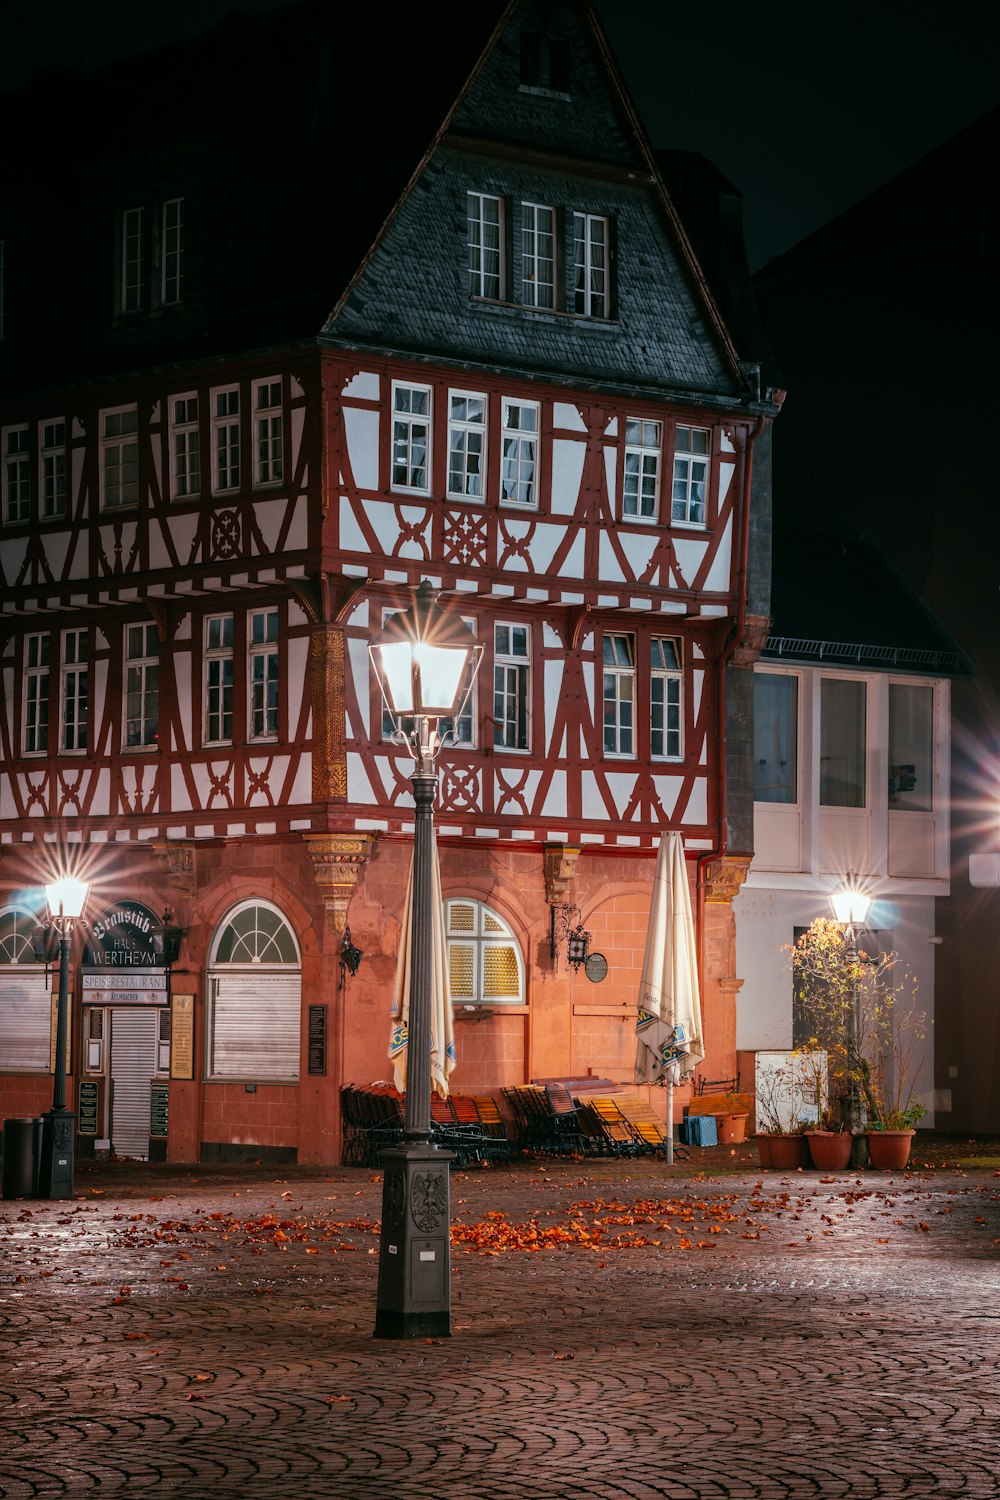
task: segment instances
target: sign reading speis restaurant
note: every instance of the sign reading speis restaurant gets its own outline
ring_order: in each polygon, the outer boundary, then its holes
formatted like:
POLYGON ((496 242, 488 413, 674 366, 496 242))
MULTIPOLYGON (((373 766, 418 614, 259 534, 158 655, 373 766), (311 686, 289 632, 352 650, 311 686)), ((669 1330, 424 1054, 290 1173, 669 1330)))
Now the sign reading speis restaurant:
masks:
POLYGON ((155 914, 136 902, 122 901, 91 920, 83 957, 82 976, 83 1000, 85 1004, 104 1005, 165 1005, 168 1000, 167 972, 160 956, 154 951, 153 934, 160 924, 155 914))

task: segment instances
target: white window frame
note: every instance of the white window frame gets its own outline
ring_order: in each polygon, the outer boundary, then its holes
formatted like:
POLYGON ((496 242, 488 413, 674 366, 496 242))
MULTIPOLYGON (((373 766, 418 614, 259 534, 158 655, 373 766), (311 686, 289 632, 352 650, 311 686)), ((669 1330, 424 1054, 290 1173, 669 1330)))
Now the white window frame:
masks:
POLYGON ((27 423, 5 426, 2 431, 3 447, 3 519, 5 525, 16 525, 31 519, 30 429, 27 423))
POLYGON ((678 424, 675 431, 671 501, 671 520, 675 523, 704 529, 707 525, 712 456, 711 429, 678 424), (696 435, 705 437, 705 452, 689 446, 696 435), (700 499, 697 494, 699 484, 703 490, 700 499), (701 515, 695 514, 700 506, 701 515), (697 472, 703 466, 703 474, 697 472))
POLYGON ((628 632, 604 631, 602 645, 602 744, 604 757, 634 759, 636 754, 636 643, 634 635, 628 632))
POLYGON ((249 611, 248 622, 248 706, 249 718, 248 733, 251 741, 272 741, 278 739, 278 724, 280 681, 279 635, 280 625, 280 613, 277 605, 249 611))
POLYGON ((469 287, 470 296, 496 301, 505 300, 504 203, 499 196, 470 191, 467 194, 467 223, 469 287), (488 208, 495 209, 495 219, 488 215, 488 208), (489 243, 495 235, 496 244, 489 243))
POLYGON ((26 635, 24 643, 24 727, 23 742, 25 755, 40 755, 48 752, 49 703, 51 682, 50 665, 50 636, 48 632, 39 632, 26 635))
POLYGON ((625 416, 625 444, 623 474, 622 513, 623 519, 645 522, 656 522, 659 512, 662 439, 662 424, 660 420, 625 416))
POLYGON ((494 623, 493 706, 494 732, 494 747, 506 752, 529 753, 531 746, 531 627, 528 623, 499 621, 494 623))
POLYGON ((679 642, 671 637, 653 636, 650 643, 651 660, 650 673, 650 758, 657 761, 676 762, 683 760, 684 750, 683 719, 683 666, 679 642), (662 642, 669 646, 677 663, 674 667, 664 666, 660 646, 662 642), (658 750, 654 748, 656 735, 662 735, 662 748, 658 750), (658 684, 661 690, 661 701, 657 704, 655 689, 658 684), (676 718, 676 725, 670 724, 671 710, 676 718), (657 724, 658 716, 663 721, 657 724))
POLYGON ((501 401, 502 424, 500 454, 500 499, 503 504, 538 509, 540 437, 540 403, 504 397, 501 401), (532 415, 532 426, 521 426, 527 412, 532 415))
POLYGON ((119 310, 123 315, 142 312, 145 306, 145 286, 148 234, 147 209, 143 204, 123 210, 121 218, 121 261, 119 310))
POLYGON ((12 904, 0 910, 0 1052, 3 1058, 3 1070, 8 1073, 46 1073, 50 1064, 52 1037, 51 985, 44 966, 34 960, 32 937, 39 924, 39 916, 28 908, 12 904))
POLYGON ((182 300, 183 260, 184 198, 179 197, 163 201, 161 212, 161 274, 160 287, 161 303, 165 306, 176 305, 182 300))
POLYGON ((250 899, 231 909, 215 931, 208 974, 207 1035, 206 1069, 208 1078, 296 1083, 300 1074, 302 988, 301 949, 290 922, 282 911, 265 900, 250 899), (253 925, 238 945, 238 957, 224 962, 219 960, 218 951, 231 925, 253 912, 253 925), (282 949, 294 954, 294 961, 283 961, 273 956, 282 949))
POLYGON ((212 430, 212 489, 214 494, 229 493, 240 490, 241 450, 240 390, 237 385, 211 389, 212 430))
POLYGON ((122 509, 137 505, 139 492, 138 479, 138 411, 136 405, 100 410, 100 475, 101 509, 122 509), (113 470, 114 484, 109 483, 113 470))
POLYGON ((524 200, 521 205, 521 272, 522 300, 524 305, 546 310, 554 310, 556 306, 557 284, 557 212, 552 206, 524 200))
POLYGON ((610 315, 610 220, 604 216, 574 211, 574 288, 575 310, 578 315, 607 320, 610 315))
POLYGON ((157 749, 159 742, 159 639, 156 625, 150 622, 128 623, 124 628, 124 677, 122 745, 125 752, 132 753, 157 749))
POLYGON ((480 502, 486 499, 488 411, 488 398, 484 393, 461 390, 448 390, 448 458, 447 497, 480 502), (481 413, 478 417, 469 416, 470 403, 478 403, 481 413), (456 415, 457 403, 466 403, 466 416, 456 415), (478 482, 478 490, 469 486, 478 482), (478 439, 478 455, 474 450, 478 439))
POLYGON ((201 469, 199 407, 199 398, 196 392, 186 392, 169 398, 170 464, 170 485, 172 499, 191 499, 201 494, 201 469))
POLYGON ((431 480, 433 400, 431 386, 407 381, 392 381, 392 445, 390 457, 392 490, 425 494, 430 494, 431 480), (426 411, 413 410, 412 404, 403 405, 404 399, 411 399, 415 395, 426 398, 426 411), (423 465, 413 463, 414 455, 418 448, 421 432, 423 444, 423 465), (423 483, 412 476, 423 474, 423 483))
POLYGON ((63 518, 67 512, 67 425, 65 419, 61 417, 40 420, 39 428, 40 519, 49 520, 63 518))
MULTIPOLYGON (((758 664, 754 670, 754 715, 755 733, 754 756, 755 771, 754 800, 756 809, 785 811, 798 809, 802 805, 804 780, 808 769, 804 760, 804 715, 808 710, 807 699, 809 687, 803 673, 798 671, 778 671, 758 664), (787 725, 789 738, 784 765, 790 759, 794 760, 794 778, 783 777, 776 787, 789 786, 794 793, 789 800, 782 797, 757 797, 757 791, 765 776, 772 774, 767 770, 768 758, 760 755, 762 749, 769 748, 759 731, 760 720, 758 716, 757 684, 763 678, 794 682, 794 713, 784 718, 774 715, 770 725, 787 725)), ((775 734, 774 743, 780 752, 780 735, 775 734)), ((782 765, 779 753, 779 774, 782 765)))
POLYGON ((60 682, 60 749, 62 753, 78 753, 86 751, 88 730, 89 650, 88 630, 84 628, 73 628, 62 632, 60 682))
POLYGON ((203 629, 204 719, 204 745, 233 744, 233 715, 235 640, 235 616, 231 613, 218 613, 205 616, 203 629))
POLYGON ((277 375, 252 381, 252 397, 254 432, 254 487, 263 487, 280 483, 284 476, 284 458, 282 381, 277 375))
POLYGON ((493 909, 473 898, 458 897, 446 900, 446 946, 448 950, 449 988, 452 969, 452 950, 458 948, 471 950, 472 992, 468 995, 450 995, 454 1006, 497 1006, 524 1005, 526 1001, 524 960, 520 944, 509 924, 493 909), (511 950, 515 956, 517 971, 517 993, 487 995, 485 981, 486 953, 498 949, 511 950), (454 919, 460 907, 472 907, 474 915, 471 928, 457 926, 454 919))

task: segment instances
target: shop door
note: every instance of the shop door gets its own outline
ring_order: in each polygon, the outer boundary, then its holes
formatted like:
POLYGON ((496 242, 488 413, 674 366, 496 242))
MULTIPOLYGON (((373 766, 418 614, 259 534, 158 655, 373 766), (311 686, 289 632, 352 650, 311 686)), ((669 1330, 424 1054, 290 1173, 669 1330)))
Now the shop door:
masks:
POLYGON ((151 1083, 157 1072, 158 1015, 156 1011, 138 1008, 111 1009, 111 1108, 110 1131, 111 1149, 114 1155, 147 1160, 149 1155, 151 1083))

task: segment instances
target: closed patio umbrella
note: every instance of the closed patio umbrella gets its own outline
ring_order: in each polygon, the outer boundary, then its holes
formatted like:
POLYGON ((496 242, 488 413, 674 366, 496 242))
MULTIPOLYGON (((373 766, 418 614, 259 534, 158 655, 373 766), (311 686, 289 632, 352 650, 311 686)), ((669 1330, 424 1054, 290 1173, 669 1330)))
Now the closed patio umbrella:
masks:
MULTIPOLYGON (((456 1063, 449 984, 444 912, 436 839, 432 844, 432 922, 431 1049, 430 1081, 432 1090, 444 1099, 449 1093, 448 1078, 456 1063)), ((405 902, 394 989, 393 1021, 389 1051, 396 1088, 403 1094, 406 1089, 407 1056, 411 977, 413 868, 411 863, 405 902)))
POLYGON ((692 1074, 704 1056, 694 922, 681 834, 674 832, 661 839, 654 876, 645 950, 638 997, 637 1048, 634 1078, 637 1083, 664 1085, 667 1089, 668 1161, 672 1161, 673 1086, 692 1074))

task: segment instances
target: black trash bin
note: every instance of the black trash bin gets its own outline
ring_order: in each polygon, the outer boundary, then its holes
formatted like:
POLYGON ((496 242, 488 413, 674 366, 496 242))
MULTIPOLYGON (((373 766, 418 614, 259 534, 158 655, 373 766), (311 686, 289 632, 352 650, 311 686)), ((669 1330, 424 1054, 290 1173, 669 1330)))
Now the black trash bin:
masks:
POLYGON ((31 1196, 37 1191, 38 1163, 36 1139, 38 1122, 33 1118, 13 1118, 5 1121, 3 1128, 3 1155, 2 1194, 4 1199, 31 1196))

